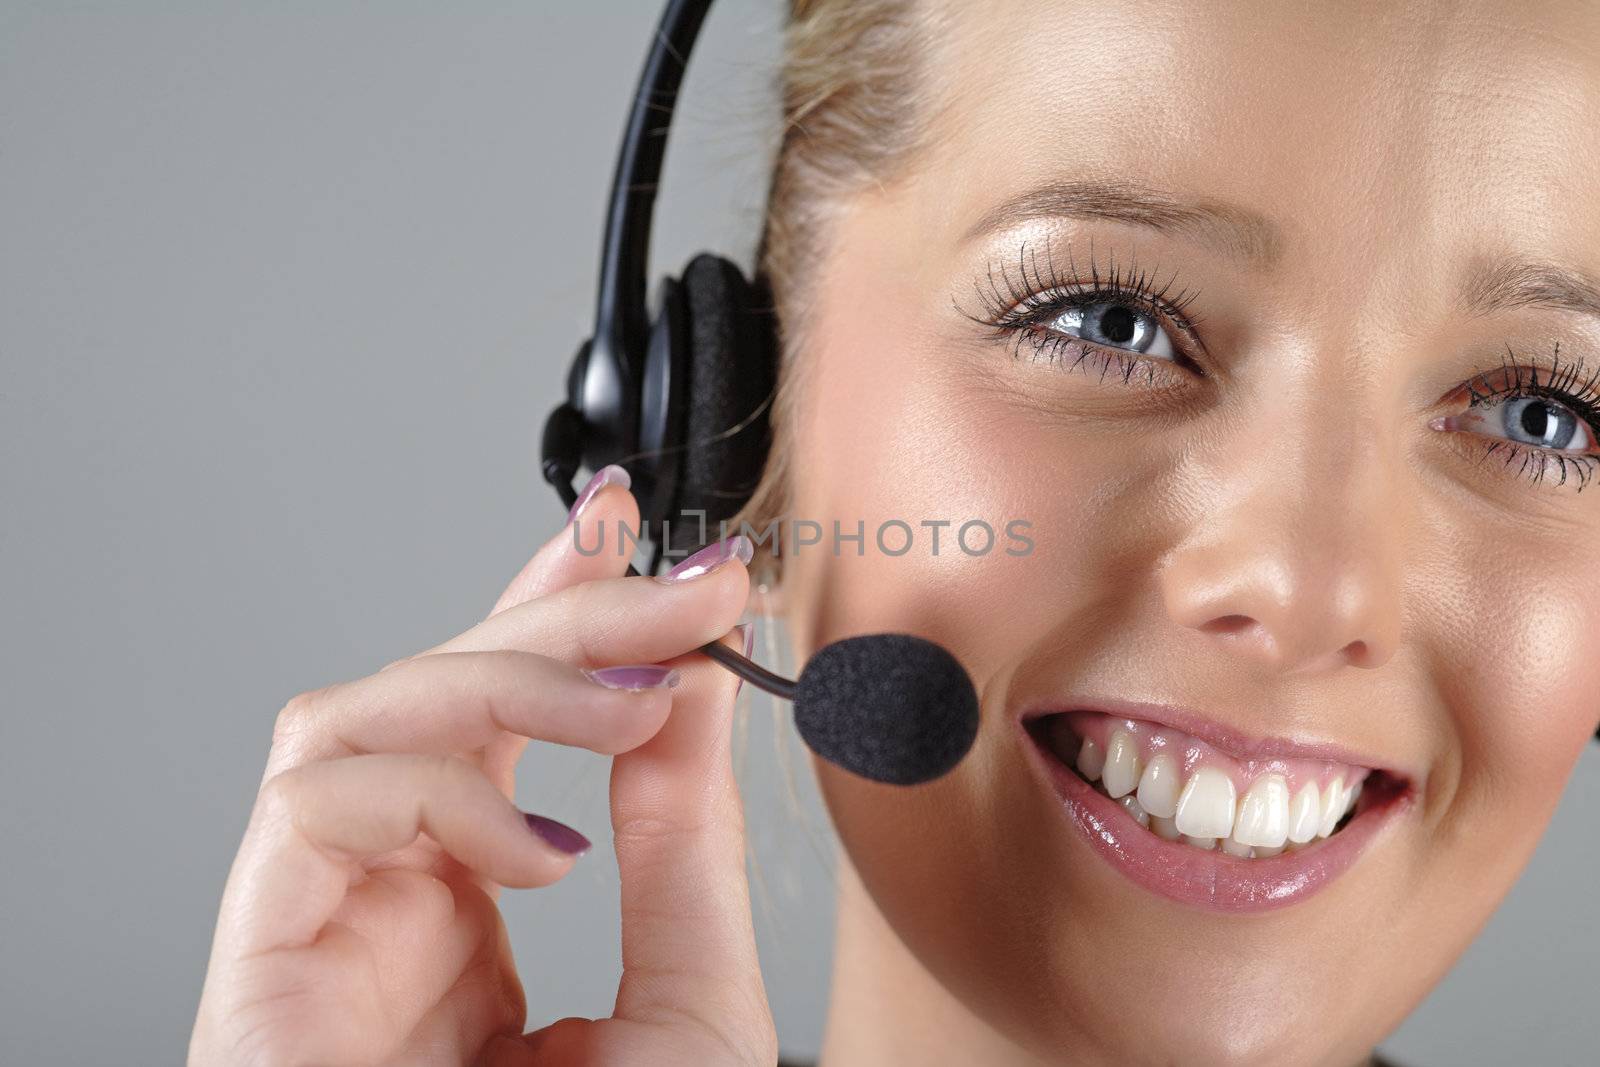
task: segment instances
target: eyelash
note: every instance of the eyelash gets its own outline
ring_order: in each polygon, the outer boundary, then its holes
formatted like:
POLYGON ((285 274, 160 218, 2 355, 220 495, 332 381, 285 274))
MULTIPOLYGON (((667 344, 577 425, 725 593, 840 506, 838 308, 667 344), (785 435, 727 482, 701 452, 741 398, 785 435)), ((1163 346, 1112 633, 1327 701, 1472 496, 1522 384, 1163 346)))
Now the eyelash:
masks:
POLYGON ((957 307, 962 315, 993 331, 996 339, 1010 341, 1013 357, 1020 357, 1023 344, 1032 347, 1034 359, 1058 364, 1070 372, 1091 359, 1100 366, 1102 380, 1115 364, 1125 385, 1141 365, 1147 369, 1147 384, 1153 386, 1159 365, 1176 365, 1204 378, 1202 367, 1180 350, 1172 361, 1151 359, 1130 351, 1104 347, 1048 328, 1048 324, 1068 311, 1096 304, 1119 304, 1139 310, 1178 332, 1184 341, 1202 349, 1195 331, 1200 321, 1186 311, 1199 293, 1184 288, 1173 294, 1174 277, 1158 287, 1155 270, 1147 271, 1131 259, 1120 265, 1112 259, 1104 276, 1097 267, 1091 240, 1087 282, 1082 279, 1070 256, 1066 275, 1058 273, 1050 243, 1045 244, 1045 261, 1040 263, 1037 250, 1024 243, 1019 250, 1014 278, 1011 264, 990 265, 986 278, 973 284, 984 313, 974 316, 957 307), (1068 352, 1076 348, 1078 356, 1068 364, 1068 352))
MULTIPOLYGON (((1202 320, 1187 313, 1199 291, 1184 289, 1172 294, 1176 276, 1156 287, 1154 270, 1142 270, 1132 258, 1120 266, 1112 259, 1104 276, 1095 264, 1091 241, 1088 281, 1082 281, 1069 253, 1068 274, 1059 275, 1048 241, 1044 264, 1025 242, 1018 253, 1015 278, 1010 264, 990 265, 986 278, 973 284, 984 313, 973 316, 956 304, 958 313, 991 331, 994 339, 1008 341, 1016 358, 1025 343, 1033 349, 1034 357, 1075 372, 1086 361, 1100 365, 1102 382, 1114 365, 1125 385, 1142 364, 1146 369, 1146 384, 1154 387, 1158 364, 1181 367, 1198 377, 1206 377, 1203 368, 1174 344, 1174 360, 1142 358, 1138 353, 1106 347, 1047 328, 1048 324, 1072 309, 1100 303, 1120 304, 1140 311, 1175 329, 1183 342, 1205 350, 1195 331, 1202 320), (1075 348, 1079 354, 1069 362, 1066 355, 1075 348)), ((1471 408, 1509 399, 1544 397, 1561 403, 1589 427, 1593 438, 1600 441, 1600 368, 1585 380, 1582 357, 1562 362, 1559 341, 1543 367, 1518 363, 1509 347, 1497 371, 1480 372, 1460 388, 1469 395, 1471 408), (1488 382, 1498 374, 1503 382, 1497 387, 1488 382)), ((1600 453, 1573 454, 1550 450, 1507 439, 1472 435, 1487 442, 1482 458, 1503 454, 1505 467, 1522 460, 1517 472, 1539 485, 1552 470, 1559 471, 1558 488, 1574 477, 1579 492, 1589 484, 1600 464, 1600 453)))
MULTIPOLYGON (((1584 379, 1585 364, 1581 357, 1563 362, 1558 341, 1543 367, 1519 363, 1508 345, 1498 370, 1480 373, 1460 387, 1468 396, 1470 409, 1509 399, 1536 397, 1551 399, 1563 405, 1590 428, 1591 439, 1600 440, 1600 369, 1584 379), (1490 379, 1499 376, 1501 385, 1489 385, 1490 379)), ((1600 463, 1600 454, 1588 453, 1574 454, 1550 450, 1507 439, 1492 439, 1486 446, 1482 459, 1503 453, 1505 468, 1521 459, 1518 472, 1538 485, 1554 468, 1560 472, 1556 487, 1566 486, 1570 476, 1576 476, 1576 491, 1580 492, 1588 485, 1600 463)))

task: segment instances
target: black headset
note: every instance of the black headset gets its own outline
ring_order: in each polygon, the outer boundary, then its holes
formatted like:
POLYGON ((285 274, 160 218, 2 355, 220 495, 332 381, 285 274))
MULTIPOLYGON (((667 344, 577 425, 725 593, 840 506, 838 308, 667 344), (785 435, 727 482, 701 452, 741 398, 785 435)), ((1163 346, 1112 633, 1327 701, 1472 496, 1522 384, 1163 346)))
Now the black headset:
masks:
POLYGON ((542 473, 570 507, 576 497, 572 482, 581 465, 594 470, 614 462, 629 471, 645 534, 656 544, 655 570, 663 548, 684 549, 747 503, 761 478, 770 446, 770 409, 777 382, 779 347, 770 292, 762 279, 748 280, 733 262, 706 252, 692 258, 680 278, 662 281, 659 310, 652 318, 646 304, 646 274, 654 203, 678 88, 711 0, 669 0, 646 59, 625 129, 609 200, 593 336, 579 347, 568 375, 566 400, 547 417, 542 440, 542 473), (679 520, 702 511, 704 523, 679 520))
POLYGON ((663 549, 694 547, 750 499, 762 475, 770 444, 769 412, 777 382, 778 348, 770 291, 762 281, 750 282, 733 262, 706 252, 693 257, 679 279, 665 278, 653 317, 646 304, 646 278, 654 203, 676 98, 689 55, 712 0, 670 0, 659 23, 634 96, 617 163, 608 208, 593 333, 578 349, 567 379, 567 399, 547 418, 542 443, 542 473, 570 506, 575 497, 572 481, 581 465, 592 470, 616 463, 628 470, 646 537, 656 545, 656 567, 663 549))

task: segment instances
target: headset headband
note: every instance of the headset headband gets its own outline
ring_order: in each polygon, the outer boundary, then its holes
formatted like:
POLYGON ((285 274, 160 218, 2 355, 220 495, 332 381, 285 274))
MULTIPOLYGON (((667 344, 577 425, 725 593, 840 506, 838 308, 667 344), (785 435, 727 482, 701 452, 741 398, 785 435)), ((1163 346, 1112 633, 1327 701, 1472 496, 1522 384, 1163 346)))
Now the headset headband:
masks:
POLYGON ((569 403, 582 418, 582 424, 557 411, 546 428, 545 461, 547 480, 568 487, 579 466, 586 463, 594 469, 624 457, 638 445, 638 391, 651 327, 646 295, 651 228, 662 163, 679 90, 689 57, 712 0, 670 0, 659 22, 639 79, 618 155, 609 202, 603 243, 593 333, 580 349, 569 377, 569 403))

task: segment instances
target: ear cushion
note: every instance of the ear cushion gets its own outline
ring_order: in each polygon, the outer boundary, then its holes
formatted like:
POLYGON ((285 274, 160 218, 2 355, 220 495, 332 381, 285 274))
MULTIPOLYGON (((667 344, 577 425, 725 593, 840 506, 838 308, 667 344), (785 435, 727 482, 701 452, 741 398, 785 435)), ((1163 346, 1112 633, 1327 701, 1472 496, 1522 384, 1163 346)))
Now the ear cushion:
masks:
MULTIPOLYGON (((732 516, 751 498, 763 472, 770 443, 770 407, 777 380, 777 353, 775 321, 767 288, 749 283, 736 265, 716 255, 700 254, 689 263, 681 278, 689 320, 688 388, 684 413, 683 457, 672 511, 705 510, 708 537, 715 537, 715 523, 732 516)), ((673 538, 675 549, 699 538, 698 524, 690 520, 674 520, 673 538)))

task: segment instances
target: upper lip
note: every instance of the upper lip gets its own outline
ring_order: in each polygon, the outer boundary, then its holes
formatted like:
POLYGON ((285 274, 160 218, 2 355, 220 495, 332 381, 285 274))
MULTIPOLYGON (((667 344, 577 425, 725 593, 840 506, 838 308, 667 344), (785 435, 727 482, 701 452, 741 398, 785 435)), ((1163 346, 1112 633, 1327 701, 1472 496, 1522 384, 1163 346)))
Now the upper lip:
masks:
POLYGON ((1196 738, 1225 754, 1240 761, 1288 758, 1328 761, 1384 772, 1397 777, 1411 777, 1386 766, 1372 756, 1336 743, 1321 740, 1250 734, 1191 709, 1163 703, 1101 697, 1086 699, 1056 700, 1027 707, 1019 714, 1022 722, 1047 715, 1072 711, 1098 712, 1112 717, 1143 720, 1172 728, 1196 738))

